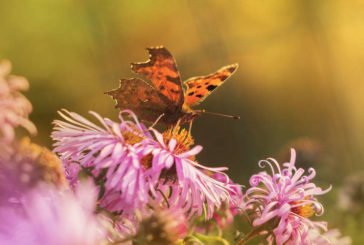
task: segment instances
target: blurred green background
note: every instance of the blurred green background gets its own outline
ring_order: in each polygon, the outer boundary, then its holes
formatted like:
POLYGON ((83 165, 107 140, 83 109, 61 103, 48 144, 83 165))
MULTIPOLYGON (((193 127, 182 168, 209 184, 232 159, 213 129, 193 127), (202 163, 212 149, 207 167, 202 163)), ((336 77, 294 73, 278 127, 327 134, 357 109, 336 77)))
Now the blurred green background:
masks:
MULTIPOLYGON (((236 62, 240 64, 239 69, 229 81, 203 103, 199 108, 241 116, 241 120, 237 121, 205 115, 194 122, 193 133, 197 143, 203 145, 204 149, 199 159, 204 164, 214 166, 228 165, 230 169, 229 173, 235 181, 247 185, 249 175, 258 171, 257 160, 272 156, 286 160, 289 147, 295 147, 299 152, 299 166, 318 168, 317 182, 325 188, 332 184, 335 189, 322 199, 327 211, 321 219, 330 221, 330 227, 339 227, 345 235, 352 235, 355 244, 364 244, 364 236, 361 231, 364 225, 362 210, 357 213, 339 210, 337 193, 348 176, 363 171, 364 121, 364 2, 339 0, 323 1, 308 0, 174 1, 160 0, 148 1, 22 0, 8 1, 2 0, 0 7, 0 57, 11 60, 14 68, 12 73, 25 76, 29 79, 31 88, 27 95, 35 107, 31 117, 40 131, 34 141, 50 147, 52 143, 49 137, 52 120, 57 117, 56 111, 63 108, 85 115, 90 109, 115 120, 118 112, 114 107, 114 102, 102 92, 118 87, 119 78, 133 77, 128 63, 147 60, 146 46, 165 45, 175 56, 183 79, 212 72, 224 65, 236 62)), ((359 195, 357 199, 363 203, 364 197, 359 195)))

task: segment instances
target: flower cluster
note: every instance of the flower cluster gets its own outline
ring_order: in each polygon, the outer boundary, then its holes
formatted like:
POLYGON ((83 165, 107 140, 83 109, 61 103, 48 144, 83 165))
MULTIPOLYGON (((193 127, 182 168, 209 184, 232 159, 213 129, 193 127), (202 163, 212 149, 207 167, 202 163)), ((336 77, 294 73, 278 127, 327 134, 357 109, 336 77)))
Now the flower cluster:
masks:
POLYGON ((100 203, 102 207, 112 212, 130 213, 137 209, 141 209, 152 202, 161 203, 165 206, 182 209, 189 215, 201 215, 205 209, 206 218, 211 218, 214 210, 219 208, 224 201, 229 202, 233 188, 228 179, 221 181, 214 179, 203 172, 208 171, 221 174, 227 168, 211 168, 201 165, 196 161, 195 156, 202 150, 202 146, 191 147, 192 138, 187 131, 176 128, 169 130, 163 134, 154 129, 149 130, 142 124, 138 120, 132 112, 126 111, 119 115, 120 124, 107 119, 102 118, 97 114, 92 112, 103 127, 98 126, 79 115, 72 112, 64 111, 59 113, 66 121, 55 120, 55 129, 52 136, 55 141, 55 150, 66 164, 69 179, 75 180, 81 171, 91 176, 100 184, 102 191, 102 196, 100 203))

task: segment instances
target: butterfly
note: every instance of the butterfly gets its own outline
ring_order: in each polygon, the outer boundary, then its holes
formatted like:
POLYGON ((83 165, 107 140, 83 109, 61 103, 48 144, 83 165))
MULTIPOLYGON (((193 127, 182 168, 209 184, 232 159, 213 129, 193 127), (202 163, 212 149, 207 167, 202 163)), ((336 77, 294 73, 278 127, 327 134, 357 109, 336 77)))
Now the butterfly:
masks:
POLYGON ((121 79, 119 88, 106 92, 106 94, 110 95, 117 103, 115 107, 122 110, 126 109, 130 109, 141 119, 148 122, 154 122, 158 119, 163 123, 167 125, 190 122, 205 110, 194 110, 193 108, 207 98, 213 91, 224 83, 238 68, 238 64, 234 64, 222 67, 215 72, 205 76, 200 76, 194 77, 182 82, 180 76, 175 60, 171 53, 163 46, 147 48, 150 58, 145 62, 131 63, 131 68, 133 72, 146 78, 148 81, 137 78, 121 79))

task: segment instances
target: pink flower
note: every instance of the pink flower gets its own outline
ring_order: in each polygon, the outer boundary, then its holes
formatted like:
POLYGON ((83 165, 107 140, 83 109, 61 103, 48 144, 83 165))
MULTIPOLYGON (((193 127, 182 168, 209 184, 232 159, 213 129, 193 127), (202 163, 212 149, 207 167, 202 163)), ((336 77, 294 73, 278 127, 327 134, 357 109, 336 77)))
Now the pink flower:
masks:
POLYGON ((1 61, 0 64, 0 131, 0 140, 4 140, 5 142, 9 142, 13 140, 15 135, 14 129, 19 126, 20 126, 28 130, 30 133, 34 134, 36 133, 36 129, 33 123, 28 119, 28 115, 32 112, 32 106, 30 102, 19 91, 27 90, 29 86, 28 82, 25 78, 13 75, 9 75, 11 68, 11 63, 8 61, 1 61))
POLYGON ((228 177, 225 182, 221 182, 211 177, 203 172, 207 171, 224 175, 221 171, 228 169, 223 167, 219 168, 212 168, 204 166, 194 160, 196 155, 202 150, 202 146, 197 145, 190 149, 189 137, 191 137, 185 130, 180 131, 180 133, 178 128, 164 134, 162 134, 152 128, 156 140, 145 141, 144 154, 153 154, 152 167, 146 172, 154 186, 154 192, 157 197, 160 193, 164 193, 163 197, 169 196, 168 201, 168 205, 176 208, 181 208, 190 215, 201 215, 206 210, 205 215, 206 219, 210 219, 214 212, 214 210, 219 208, 223 202, 229 202, 231 197, 229 193, 233 190, 229 183, 228 177))
POLYGON ((25 194, 18 202, 17 209, 10 205, 0 207, 0 244, 27 244, 31 245, 46 244, 60 245, 99 244, 106 239, 104 231, 98 219, 94 213, 96 206, 96 195, 95 186, 89 182, 78 186, 77 193, 57 190, 52 186, 43 185, 32 191, 25 194))
POLYGON ((331 188, 323 190, 310 181, 315 177, 316 173, 312 168, 308 170, 309 175, 304 175, 305 170, 295 167, 295 152, 292 148, 290 162, 284 163, 282 170, 275 159, 270 158, 259 162, 260 168, 267 164, 271 170, 271 175, 264 171, 252 176, 250 180, 251 187, 246 191, 245 200, 246 198, 245 208, 247 212, 251 212, 252 223, 254 227, 264 227, 264 225, 274 225, 273 233, 274 239, 277 244, 290 243, 295 244, 299 241, 303 244, 310 244, 305 242, 307 237, 308 231, 313 228, 325 230, 326 226, 324 223, 314 222, 307 218, 315 214, 319 215, 323 213, 323 206, 316 200, 315 196, 327 193, 331 188))
MULTIPOLYGON (((56 141, 54 151, 61 155, 62 160, 70 167, 74 163, 79 164, 84 171, 95 178, 95 180, 100 186, 100 192, 102 195, 100 202, 101 206, 111 211, 126 211, 135 209, 140 207, 148 201, 147 187, 141 160, 143 156, 143 150, 141 142, 145 136, 145 129, 137 120, 131 112, 124 113, 134 118, 134 122, 125 120, 120 113, 121 123, 113 122, 107 118, 103 119, 97 113, 91 112, 98 120, 102 124, 102 128, 75 113, 64 110, 60 114, 67 122, 57 120, 54 122, 55 126, 52 137, 56 141)), ((77 170, 68 168, 65 170, 69 173, 79 174, 77 170)), ((68 176, 70 178, 74 181, 74 177, 68 176)))

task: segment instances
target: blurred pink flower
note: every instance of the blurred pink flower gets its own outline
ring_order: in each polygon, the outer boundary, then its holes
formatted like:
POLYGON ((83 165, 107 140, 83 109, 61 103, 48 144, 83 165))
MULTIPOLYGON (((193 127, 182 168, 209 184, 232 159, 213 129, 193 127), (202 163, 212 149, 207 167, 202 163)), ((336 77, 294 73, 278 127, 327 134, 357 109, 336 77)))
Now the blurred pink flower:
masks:
POLYGON ((133 210, 140 207, 148 201, 147 187, 141 160, 143 156, 143 145, 140 143, 143 139, 145 130, 132 113, 126 112, 127 115, 134 118, 134 122, 125 120, 120 113, 121 123, 113 122, 107 118, 103 119, 97 113, 91 112, 104 127, 100 127, 75 113, 64 110, 58 113, 67 121, 55 120, 55 127, 51 137, 56 141, 54 151, 60 154, 61 158, 66 164, 67 177, 72 180, 72 182, 76 181, 76 177, 71 174, 77 175, 79 170, 75 168, 74 162, 79 164, 82 169, 89 171, 101 186, 102 197, 99 204, 110 211, 124 211, 133 210))
MULTIPOLYGON (((0 203, 8 198, 14 198, 36 187, 42 183, 46 183, 61 188, 68 186, 66 179, 64 176, 63 165, 57 156, 52 152, 46 148, 31 142, 29 138, 26 137, 20 140, 15 140, 7 145, 10 150, 8 153, 0 152, 0 203)), ((2 146, 0 143, 0 150, 2 146)))
POLYGON ((295 167, 295 152, 292 148, 290 162, 284 163, 282 170, 275 159, 270 158, 259 162, 259 167, 269 166, 271 170, 271 175, 264 171, 252 176, 250 180, 251 187, 246 191, 245 196, 246 201, 245 208, 248 212, 252 212, 252 223, 254 227, 264 227, 264 225, 270 225, 274 227, 273 231, 274 239, 277 244, 300 244, 299 241, 303 244, 310 244, 305 243, 309 229, 315 228, 325 230, 326 226, 324 223, 311 221, 307 218, 315 214, 319 215, 323 213, 323 207, 315 198, 315 196, 324 194, 330 191, 331 187, 326 190, 323 190, 310 181, 316 176, 315 170, 311 168, 308 171, 309 175, 304 175, 304 169, 295 167))
POLYGON ((95 186, 90 182, 79 184, 76 193, 68 191, 63 191, 56 189, 52 186, 41 185, 36 189, 24 194, 22 198, 17 201, 17 209, 13 205, 3 206, 0 207, 0 244, 25 244, 34 245, 43 244, 62 245, 99 244, 106 239, 104 230, 94 213, 96 206, 96 195, 95 186))
POLYGON ((171 208, 173 209, 161 209, 157 208, 148 213, 146 212, 141 214, 140 220, 135 238, 138 244, 160 245, 161 244, 180 244, 183 238, 187 235, 188 231, 188 223, 183 211, 180 209, 171 208))
POLYGON ((314 242, 315 245, 349 245, 353 242, 352 241, 350 237, 342 237, 341 232, 337 229, 332 229, 327 231, 323 233, 318 230, 314 229, 309 232, 309 239, 314 242))
POLYGON ((28 89, 29 85, 27 80, 23 77, 18 76, 10 75, 9 74, 11 70, 11 63, 8 61, 1 61, 0 64, 0 131, 0 140, 4 140, 5 142, 9 142, 13 140, 15 134, 14 129, 19 126, 20 126, 28 130, 30 133, 34 134, 36 133, 36 129, 33 123, 28 119, 28 115, 32 112, 32 106, 30 102, 20 92, 28 89))

